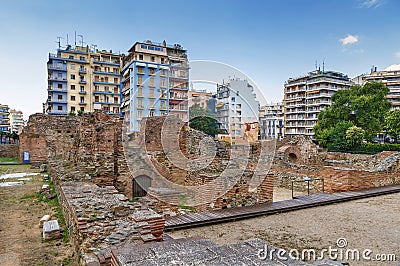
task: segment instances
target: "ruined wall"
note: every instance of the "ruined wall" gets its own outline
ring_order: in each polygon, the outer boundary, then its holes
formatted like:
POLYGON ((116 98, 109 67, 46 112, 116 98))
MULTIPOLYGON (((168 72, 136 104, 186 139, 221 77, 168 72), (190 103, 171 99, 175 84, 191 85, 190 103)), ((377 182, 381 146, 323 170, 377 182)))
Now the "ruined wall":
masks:
POLYGON ((59 177, 64 180, 75 180, 77 181, 90 179, 93 182, 101 186, 110 185, 115 185, 117 177, 122 174, 129 174, 124 167, 121 139, 121 128, 122 120, 116 115, 107 115, 101 112, 96 112, 92 114, 84 114, 82 117, 78 116, 51 116, 43 114, 37 114, 30 116, 28 124, 24 129, 20 137, 20 155, 24 151, 30 151, 31 162, 48 162, 50 165, 55 164, 59 164, 71 170, 66 174, 59 177))
POLYGON ((18 158, 20 157, 19 152, 19 145, 15 144, 1 144, 0 147, 0 157, 18 158))

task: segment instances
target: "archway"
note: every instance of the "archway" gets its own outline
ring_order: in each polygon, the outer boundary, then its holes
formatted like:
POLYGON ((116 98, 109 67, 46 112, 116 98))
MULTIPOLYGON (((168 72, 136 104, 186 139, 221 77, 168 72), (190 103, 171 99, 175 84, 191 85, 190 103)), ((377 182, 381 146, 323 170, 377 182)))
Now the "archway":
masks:
POLYGON ((150 186, 151 188, 151 178, 145 175, 140 175, 133 179, 132 185, 133 190, 133 194, 132 194, 134 198, 137 197, 142 197, 147 195, 147 191, 150 186))
POLYGON ((289 153, 288 158, 289 156, 289 161, 293 163, 296 163, 298 160, 298 158, 296 154, 294 153, 289 153))

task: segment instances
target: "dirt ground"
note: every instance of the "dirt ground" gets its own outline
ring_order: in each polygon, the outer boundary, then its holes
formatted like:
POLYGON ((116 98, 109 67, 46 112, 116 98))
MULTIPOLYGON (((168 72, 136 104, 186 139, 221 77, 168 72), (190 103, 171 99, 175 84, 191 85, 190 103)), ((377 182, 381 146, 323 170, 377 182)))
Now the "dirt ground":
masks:
MULTIPOLYGON (((349 262, 350 265, 400 265, 400 193, 388 195, 307 209, 227 223, 172 232, 168 233, 175 238, 198 236, 214 241, 220 244, 234 243, 253 238, 259 238, 265 240, 278 248, 282 248, 288 251, 292 249, 302 250, 308 248, 313 248, 320 251, 324 248, 337 248, 336 241, 340 238, 345 238, 348 244, 345 248, 362 250, 371 249, 374 254, 396 254, 396 262, 387 262, 367 261, 349 262)), ((281 196, 277 195, 276 199, 287 198, 289 192, 284 190, 281 196)))
MULTIPOLYGON (((49 214, 54 218, 54 207, 50 206, 47 202, 43 202, 34 197, 34 193, 39 191, 43 183, 41 175, 32 176, 32 181, 24 181, 24 185, 8 187, 0 187, 0 265, 7 266, 30 265, 72 265, 72 250, 69 243, 64 241, 63 239, 46 242, 42 240, 42 231, 39 227, 39 221, 44 215, 49 214)), ((0 173, 4 172, 8 169, 8 173, 13 172, 33 172, 28 166, 0 166, 0 173)), ((15 180, 6 180, 10 182, 15 180)))

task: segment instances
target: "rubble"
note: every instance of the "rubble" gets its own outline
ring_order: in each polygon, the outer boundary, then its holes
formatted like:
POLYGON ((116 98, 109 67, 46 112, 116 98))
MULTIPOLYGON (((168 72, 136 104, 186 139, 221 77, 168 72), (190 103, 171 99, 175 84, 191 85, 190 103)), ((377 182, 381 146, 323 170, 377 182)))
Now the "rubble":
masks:
POLYGON ((43 225, 43 239, 46 240, 52 240, 59 239, 61 236, 60 228, 58 222, 58 220, 48 220, 50 221, 45 221, 43 225))

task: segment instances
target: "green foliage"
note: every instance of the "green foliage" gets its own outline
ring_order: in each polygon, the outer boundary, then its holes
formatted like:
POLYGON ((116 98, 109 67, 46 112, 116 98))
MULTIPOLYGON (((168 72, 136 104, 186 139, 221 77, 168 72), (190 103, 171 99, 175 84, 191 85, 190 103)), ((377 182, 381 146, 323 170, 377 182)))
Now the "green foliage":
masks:
POLYGON ((0 162, 19 162, 19 158, 11 157, 0 157, 0 162))
POLYGON ((348 144, 350 148, 355 148, 360 146, 365 135, 365 131, 361 128, 356 126, 350 126, 346 131, 346 136, 347 144, 348 144))
POLYGON ((68 116, 76 116, 76 113, 74 111, 70 111, 68 114, 68 116))
POLYGON ((353 123, 349 121, 341 121, 334 126, 329 132, 328 139, 328 150, 335 149, 344 150, 348 150, 349 146, 348 147, 346 136, 346 132, 349 128, 353 126, 353 123))
POLYGON ((214 136, 219 133, 218 125, 214 114, 210 114, 210 111, 201 107, 197 104, 196 104, 189 108, 189 126, 194 129, 201 131, 206 134, 213 136, 214 136))
POLYGON ((340 152, 346 152, 360 154, 375 154, 384 151, 400 151, 400 144, 386 144, 372 143, 364 143, 359 146, 359 147, 349 150, 332 149, 328 149, 329 151, 340 152))
POLYGON ((79 110, 78 110, 77 114, 78 116, 82 116, 84 112, 85 111, 79 110))
POLYGON ((400 134, 400 109, 396 109, 389 112, 385 120, 386 125, 385 127, 389 135, 391 136, 397 141, 400 134))
POLYGON ((318 117, 318 124, 315 129, 316 139, 325 139, 320 134, 324 135, 326 133, 325 129, 331 129, 338 123, 342 121, 351 121, 356 126, 362 128, 365 132, 365 138, 371 140, 382 130, 385 119, 385 114, 391 109, 391 104, 385 97, 389 91, 389 90, 384 84, 375 82, 368 82, 364 86, 356 85, 352 86, 349 90, 340 90, 332 96, 332 105, 320 113, 318 117))

